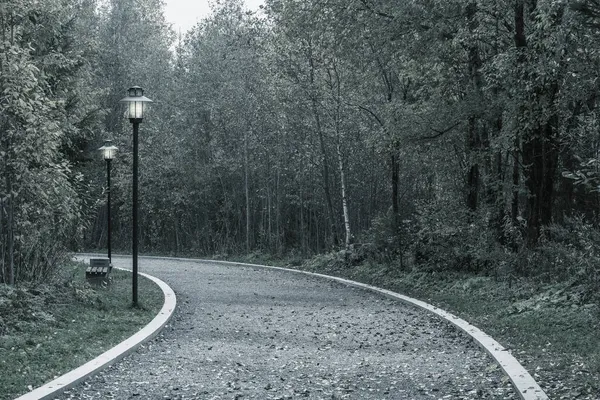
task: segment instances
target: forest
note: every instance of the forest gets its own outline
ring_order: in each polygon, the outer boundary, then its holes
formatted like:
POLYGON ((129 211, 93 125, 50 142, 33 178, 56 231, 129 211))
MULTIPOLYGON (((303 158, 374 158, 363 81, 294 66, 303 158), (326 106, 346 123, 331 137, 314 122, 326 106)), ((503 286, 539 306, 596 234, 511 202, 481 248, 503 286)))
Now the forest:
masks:
POLYGON ((465 271, 502 277, 537 276, 559 280, 569 276, 587 284, 590 296, 600 288, 600 120, 596 108, 600 91, 600 1, 548 0, 267 0, 261 12, 246 11, 241 0, 215 0, 212 14, 186 33, 177 32, 165 21, 163 0, 0 0, 0 283, 42 281, 73 251, 107 248, 107 215, 105 163, 97 149, 109 138, 120 149, 112 163, 112 248, 128 254, 131 240, 132 133, 121 100, 130 86, 139 85, 153 101, 140 126, 140 248, 144 253, 224 257, 250 253, 303 257, 332 252, 379 258, 398 268, 415 268, 430 271, 465 271))

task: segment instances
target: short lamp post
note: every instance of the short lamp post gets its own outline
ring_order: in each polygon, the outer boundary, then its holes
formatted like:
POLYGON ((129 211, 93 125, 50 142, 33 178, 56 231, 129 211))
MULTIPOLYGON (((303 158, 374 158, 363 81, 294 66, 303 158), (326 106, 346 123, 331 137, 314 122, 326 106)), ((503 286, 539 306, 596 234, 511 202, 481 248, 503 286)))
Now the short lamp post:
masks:
POLYGON ((133 261, 132 270, 132 292, 133 306, 138 308, 138 135, 139 125, 143 119, 145 107, 145 103, 153 101, 143 96, 143 88, 135 86, 128 89, 127 96, 119 101, 128 105, 128 117, 133 126, 133 176, 132 199, 132 257, 133 261))
POLYGON ((113 145, 111 140, 106 140, 103 146, 99 148, 102 153, 104 159, 106 162, 107 174, 107 246, 108 252, 109 264, 112 265, 111 250, 111 183, 110 178, 111 166, 111 162, 114 158, 118 149, 118 148, 113 145))

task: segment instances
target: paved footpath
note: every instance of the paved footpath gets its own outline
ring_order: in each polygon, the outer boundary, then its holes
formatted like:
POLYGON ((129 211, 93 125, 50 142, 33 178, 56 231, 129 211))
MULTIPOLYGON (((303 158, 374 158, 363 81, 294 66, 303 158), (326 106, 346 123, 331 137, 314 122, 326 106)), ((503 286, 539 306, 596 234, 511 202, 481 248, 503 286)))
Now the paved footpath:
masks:
MULTIPOLYGON (((187 261, 177 261, 140 258, 140 272, 146 272, 167 282, 177 294, 178 307, 172 320, 159 336, 126 358, 57 398, 60 399, 378 399, 518 399, 513 388, 493 361, 466 336, 442 321, 424 312, 374 293, 318 278, 282 271, 187 261)), ((131 259, 113 257, 113 265, 130 268, 131 259)))

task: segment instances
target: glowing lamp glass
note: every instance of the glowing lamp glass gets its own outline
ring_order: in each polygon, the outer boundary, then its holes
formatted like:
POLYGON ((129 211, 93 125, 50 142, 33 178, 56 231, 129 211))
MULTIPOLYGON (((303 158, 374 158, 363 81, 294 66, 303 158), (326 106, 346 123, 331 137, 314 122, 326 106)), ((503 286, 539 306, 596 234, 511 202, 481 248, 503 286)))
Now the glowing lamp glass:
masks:
POLYGON ((110 140, 106 140, 104 145, 100 148, 99 149, 101 152, 105 160, 111 160, 115 158, 118 149, 116 146, 112 145, 112 141, 110 140))
POLYGON ((129 118, 132 119, 143 119, 144 103, 140 101, 132 101, 130 102, 129 103, 129 118))
POLYGON ((144 91, 141 87, 135 86, 128 89, 127 94, 128 96, 122 99, 120 102, 127 103, 128 111, 128 117, 131 122, 138 123, 142 121, 146 107, 144 103, 151 102, 153 101, 143 95, 144 91))

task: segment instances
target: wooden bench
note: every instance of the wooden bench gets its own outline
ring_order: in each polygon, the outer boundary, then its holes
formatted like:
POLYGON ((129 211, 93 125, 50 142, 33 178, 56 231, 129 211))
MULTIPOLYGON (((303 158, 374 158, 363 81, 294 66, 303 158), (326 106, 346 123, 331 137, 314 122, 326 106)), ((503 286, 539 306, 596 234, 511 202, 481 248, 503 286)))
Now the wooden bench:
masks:
POLYGON ((96 286, 105 286, 109 284, 109 279, 112 268, 108 258, 90 258, 90 265, 86 269, 86 279, 91 285, 96 286))

